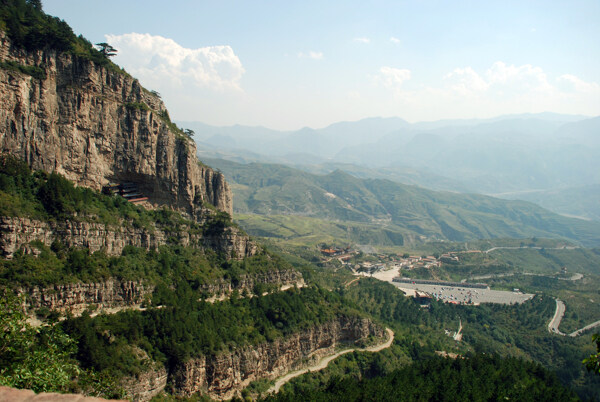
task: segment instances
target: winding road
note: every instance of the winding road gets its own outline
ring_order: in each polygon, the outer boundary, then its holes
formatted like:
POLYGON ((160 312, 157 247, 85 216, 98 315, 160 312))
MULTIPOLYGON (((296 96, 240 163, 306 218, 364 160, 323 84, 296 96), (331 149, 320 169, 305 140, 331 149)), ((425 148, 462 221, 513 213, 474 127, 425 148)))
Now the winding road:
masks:
POLYGON ((558 335, 565 336, 576 337, 580 335, 590 329, 600 326, 600 320, 592 323, 569 334, 565 334, 559 330, 559 327, 563 317, 566 310, 566 307, 563 301, 556 299, 556 308, 555 313, 552 319, 548 325, 548 330, 550 333, 554 333, 558 335))
POLYGON ((572 246, 552 247, 530 246, 518 246, 520 247, 512 246, 497 246, 499 247, 494 247, 487 250, 483 251, 484 253, 488 253, 495 250, 504 249, 514 250, 519 249, 534 249, 539 250, 543 249, 550 250, 571 250, 581 248, 578 246, 572 246))
POLYGON ((394 333, 390 328, 385 328, 389 338, 383 343, 365 348, 354 348, 343 350, 331 355, 323 357, 323 358, 313 365, 300 370, 289 373, 284 376, 279 378, 272 387, 268 389, 267 393, 277 393, 281 387, 292 379, 309 372, 319 371, 327 367, 328 364, 333 360, 342 355, 356 351, 378 352, 391 346, 394 339, 394 333))

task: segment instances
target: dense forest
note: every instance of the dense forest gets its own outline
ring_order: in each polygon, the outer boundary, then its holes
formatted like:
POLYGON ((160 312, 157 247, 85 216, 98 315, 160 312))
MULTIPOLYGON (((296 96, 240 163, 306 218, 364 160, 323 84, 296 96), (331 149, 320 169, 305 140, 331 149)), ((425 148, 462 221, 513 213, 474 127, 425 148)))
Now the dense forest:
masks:
MULTIPOLYGON (((170 369, 197 356, 213 356, 282 339, 290 335, 344 317, 369 317, 378 325, 391 327, 396 334, 392 346, 378 353, 353 352, 337 358, 327 369, 293 379, 273 400, 548 400, 599 399, 600 377, 587 372, 581 361, 596 350, 587 337, 573 339, 549 334, 546 326, 555 309, 554 299, 542 293, 522 305, 455 306, 434 301, 425 309, 390 285, 366 277, 355 282, 347 271, 314 266, 314 261, 301 255, 283 257, 274 252, 260 251, 256 256, 234 261, 211 249, 183 247, 174 236, 164 246, 149 250, 128 246, 117 256, 69 246, 57 241, 48 246, 37 241, 16 252, 11 259, 0 259, 0 384, 40 391, 78 392, 110 398, 123 398, 122 378, 137 375, 154 364, 170 369), (69 314, 60 322, 57 313, 37 311, 44 325, 32 327, 23 308, 27 299, 14 295, 23 288, 46 287, 68 283, 92 283, 112 279, 142 281, 153 286, 153 292, 140 309, 95 315, 93 305, 79 317, 69 314), (221 281, 236 285, 247 275, 287 269, 300 269, 308 286, 281 291, 258 284, 253 290, 234 291, 226 300, 207 302, 206 285, 221 281), (449 336, 461 320, 464 341, 458 343, 449 336)), ((168 209, 147 210, 119 198, 76 186, 59 174, 31 170, 26 163, 8 155, 0 155, 0 217, 29 217, 49 224, 69 220, 103 224, 112 229, 139 228, 177 233, 184 231, 205 237, 234 224, 227 213, 213 211, 204 224, 195 223, 168 209)), ((76 36, 64 21, 44 14, 40 0, 0 0, 0 28, 14 45, 30 51, 50 49, 82 57, 115 71, 122 71, 109 60, 110 53, 97 50, 85 38, 76 36)), ((1 69, 16 70, 39 79, 45 77, 44 65, 28 66, 0 60, 1 69)), ((248 392, 259 394, 271 384, 266 379, 251 385, 248 392)), ((135 109, 144 105, 128 104, 135 109)))
POLYGON ((350 378, 333 378, 324 386, 319 388, 297 387, 265 399, 271 401, 428 401, 478 401, 501 400, 538 401, 544 400, 567 401, 578 400, 577 396, 561 384, 557 377, 539 364, 514 358, 503 359, 495 355, 485 355, 478 354, 455 359, 436 357, 417 362, 386 375, 357 380, 350 378))
POLYGON ((174 306, 144 311, 128 311, 113 315, 105 315, 93 318, 86 316, 69 320, 62 325, 66 333, 73 337, 79 345, 77 357, 84 367, 112 373, 118 375, 131 375, 142 369, 145 362, 135 359, 135 349, 139 347, 144 350, 155 360, 172 367, 192 357, 208 355, 249 345, 272 341, 277 338, 330 321, 342 315, 357 315, 356 311, 344 305, 342 299, 331 292, 310 288, 280 292, 262 297, 240 298, 235 295, 229 300, 212 303, 192 300, 190 289, 180 285, 173 293, 174 306))

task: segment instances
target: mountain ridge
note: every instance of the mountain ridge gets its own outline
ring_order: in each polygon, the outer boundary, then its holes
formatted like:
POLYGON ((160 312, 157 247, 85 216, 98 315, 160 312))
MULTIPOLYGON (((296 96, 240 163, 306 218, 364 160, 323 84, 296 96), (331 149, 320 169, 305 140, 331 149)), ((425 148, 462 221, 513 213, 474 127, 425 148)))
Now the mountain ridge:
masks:
POLYGON ((315 217, 330 220, 360 222, 367 224, 379 222, 404 233, 422 235, 430 239, 460 241, 470 239, 496 237, 544 237, 565 238, 592 246, 600 245, 600 227, 594 223, 560 216, 526 201, 509 201, 481 195, 434 191, 381 179, 363 179, 357 178, 339 169, 324 175, 315 175, 282 165, 252 163, 247 165, 221 160, 209 160, 211 164, 221 170, 232 184, 235 195, 235 212, 265 215, 298 215, 315 217))

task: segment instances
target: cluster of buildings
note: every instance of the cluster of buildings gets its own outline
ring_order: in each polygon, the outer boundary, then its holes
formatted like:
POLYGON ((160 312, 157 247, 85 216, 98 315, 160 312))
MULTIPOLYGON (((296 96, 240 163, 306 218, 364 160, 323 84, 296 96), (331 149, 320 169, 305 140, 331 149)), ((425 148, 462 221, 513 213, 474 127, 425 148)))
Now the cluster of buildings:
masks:
POLYGON ((442 261, 434 256, 392 256, 381 255, 377 256, 379 261, 375 262, 362 262, 352 265, 353 271, 364 272, 371 274, 377 272, 391 269, 396 270, 402 269, 407 270, 422 268, 426 268, 428 269, 441 266, 442 261))
POLYGON ((394 263, 392 268, 405 269, 426 268, 441 267, 441 260, 440 260, 434 256, 409 256, 407 257, 399 257, 394 263))
POLYGON ((320 252, 326 262, 337 258, 343 265, 348 265, 356 272, 363 272, 371 274, 381 271, 392 269, 398 270, 401 269, 408 270, 422 268, 430 269, 437 267, 441 267, 442 263, 458 263, 460 260, 456 252, 448 252, 438 257, 434 256, 402 255, 369 254, 369 258, 372 261, 354 262, 349 261, 359 253, 350 247, 322 246, 320 252))
POLYGON ((330 259, 335 258, 339 260, 340 262, 345 263, 357 254, 358 252, 354 250, 349 246, 344 248, 338 247, 324 247, 319 250, 324 257, 328 257, 330 259))

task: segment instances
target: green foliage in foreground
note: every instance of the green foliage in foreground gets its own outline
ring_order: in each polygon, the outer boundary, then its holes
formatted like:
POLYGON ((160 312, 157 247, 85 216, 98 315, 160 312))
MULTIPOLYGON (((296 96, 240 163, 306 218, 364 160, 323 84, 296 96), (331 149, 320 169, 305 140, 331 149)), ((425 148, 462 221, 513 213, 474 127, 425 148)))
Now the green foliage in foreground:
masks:
POLYGON ((73 376, 79 373, 78 365, 71 357, 75 350, 75 345, 72 339, 65 335, 63 331, 57 326, 34 328, 26 323, 26 318, 18 301, 15 297, 5 293, 0 298, 0 384, 18 388, 28 388, 37 392, 48 391, 65 391, 73 376))
POLYGON ((513 358, 502 359, 495 355, 491 356, 478 354, 465 358, 451 359, 439 357, 417 362, 384 376, 358 380, 351 378, 334 378, 324 387, 318 389, 298 387, 265 399, 271 401, 449 401, 470 401, 503 400, 535 401, 546 400, 565 401, 578 400, 575 394, 561 385, 556 376, 538 364, 513 358))
POLYGON ((85 392, 91 395, 108 398, 123 398, 124 394, 113 377, 102 375, 90 370, 82 370, 74 357, 77 347, 73 339, 66 334, 59 325, 52 325, 35 328, 28 324, 21 305, 22 301, 8 292, 1 292, 0 297, 0 385, 30 389, 36 392, 85 392))
POLYGON ((77 358, 84 367, 120 375, 132 374, 143 370, 145 363, 137 357, 136 348, 145 351, 153 360, 166 363, 170 368, 192 357, 216 354, 248 345, 263 343, 332 320, 341 315, 356 315, 357 313, 344 305, 340 297, 333 293, 313 288, 280 292, 261 297, 239 298, 235 295, 229 300, 212 303, 195 301, 191 289, 181 285, 173 292, 178 301, 177 306, 143 311, 129 311, 111 315, 103 315, 92 318, 88 316, 67 320, 63 325, 66 332, 78 342, 77 358))
POLYGON ((589 371, 598 375, 600 375, 600 333, 597 333, 592 336, 592 340, 596 343, 597 350, 595 354, 591 354, 588 358, 584 359, 583 362, 588 370, 589 371))

